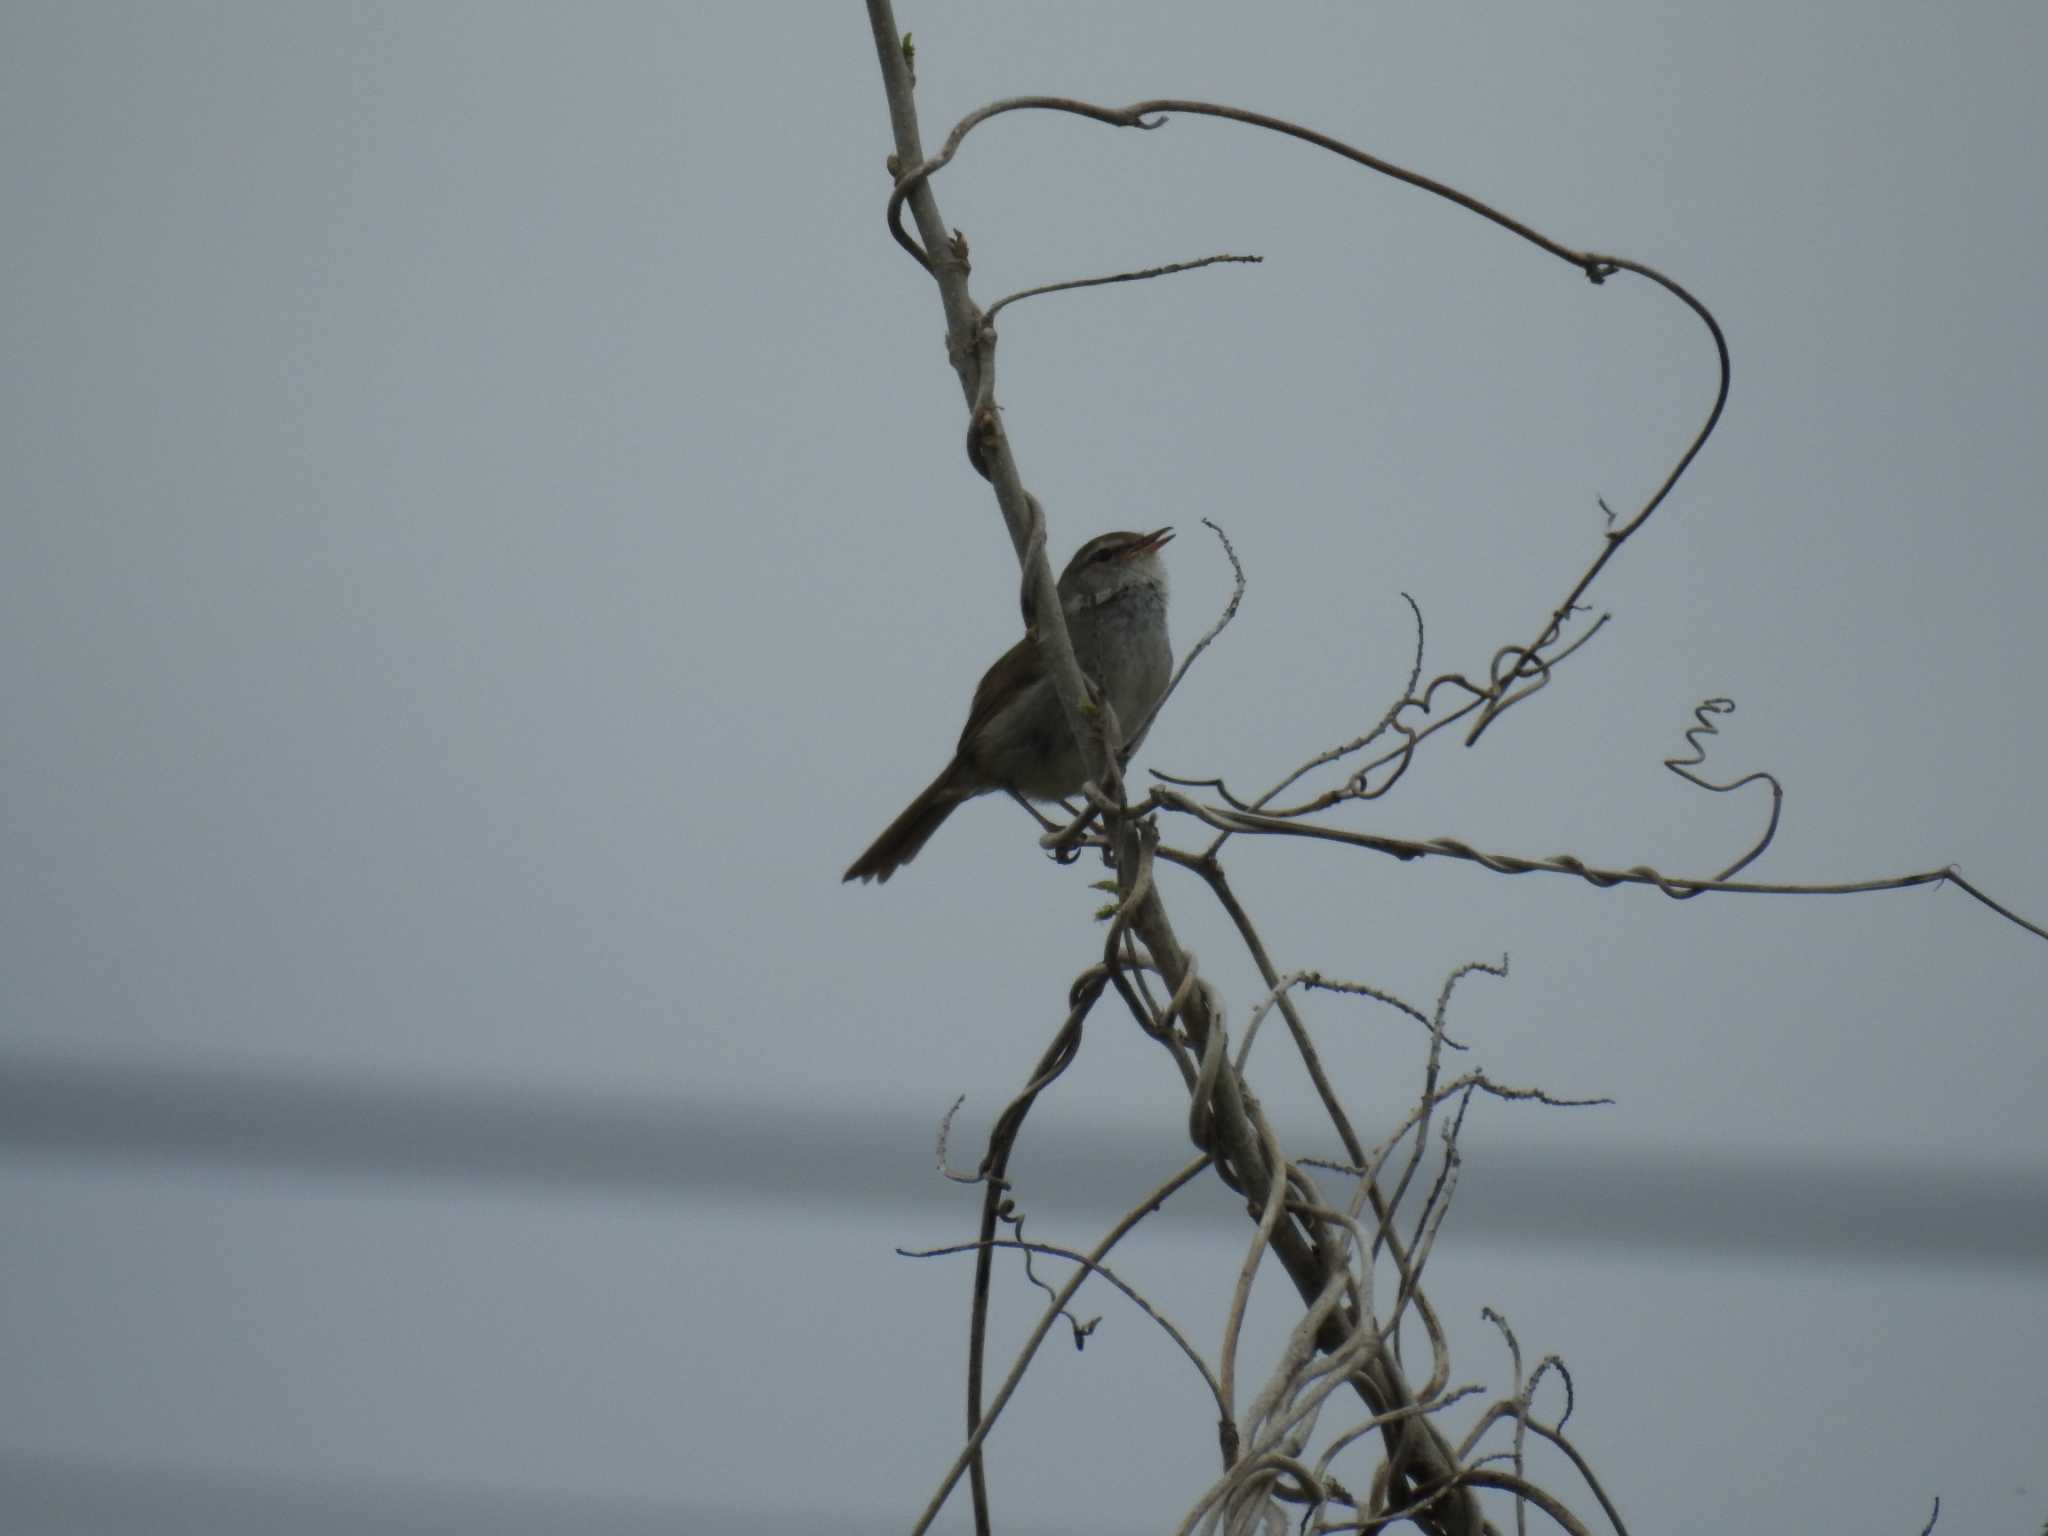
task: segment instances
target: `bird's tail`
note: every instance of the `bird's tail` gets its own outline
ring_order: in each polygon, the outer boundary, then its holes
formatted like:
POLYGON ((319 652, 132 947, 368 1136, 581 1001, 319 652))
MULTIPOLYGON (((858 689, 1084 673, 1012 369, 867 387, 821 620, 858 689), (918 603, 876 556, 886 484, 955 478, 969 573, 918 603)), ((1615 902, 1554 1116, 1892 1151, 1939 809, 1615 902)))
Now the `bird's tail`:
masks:
POLYGON ((846 871, 842 882, 867 881, 886 882, 897 869, 913 860, 954 809, 981 791, 964 786, 958 779, 958 762, 949 765, 880 835, 846 871))

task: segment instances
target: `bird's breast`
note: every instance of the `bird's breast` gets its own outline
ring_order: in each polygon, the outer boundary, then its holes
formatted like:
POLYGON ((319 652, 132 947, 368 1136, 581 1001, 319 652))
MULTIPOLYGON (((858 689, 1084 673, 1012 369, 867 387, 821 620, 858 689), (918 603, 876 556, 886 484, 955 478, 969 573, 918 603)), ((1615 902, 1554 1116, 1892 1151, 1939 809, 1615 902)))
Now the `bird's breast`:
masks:
POLYGON ((1072 632, 1077 656, 1085 671, 1102 683, 1124 732, 1132 732, 1163 691, 1170 676, 1172 661, 1164 590, 1150 585, 1127 589, 1116 598, 1073 616, 1072 632))

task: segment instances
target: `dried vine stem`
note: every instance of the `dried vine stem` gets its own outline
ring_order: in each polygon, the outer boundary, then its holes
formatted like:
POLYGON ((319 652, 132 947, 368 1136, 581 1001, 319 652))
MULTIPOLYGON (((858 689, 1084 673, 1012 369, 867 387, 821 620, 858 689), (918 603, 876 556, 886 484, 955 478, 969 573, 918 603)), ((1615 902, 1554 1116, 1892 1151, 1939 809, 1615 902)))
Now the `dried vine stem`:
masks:
MULTIPOLYGON (((1557 1426, 1543 1425, 1528 1412, 1535 1385, 1552 1369, 1571 1390, 1561 1362, 1548 1358, 1525 1384, 1511 1337, 1515 1366, 1512 1392, 1487 1408, 1456 1448, 1451 1478, 1400 1493, 1398 1449, 1375 1467, 1372 1488, 1363 1498, 1348 1491, 1331 1472, 1338 1455, 1395 1420, 1432 1416, 1480 1390, 1472 1386, 1448 1389, 1448 1343, 1426 1315, 1433 1372, 1410 1407, 1371 1417, 1336 1434, 1313 1462, 1306 1460, 1319 1417, 1345 1378, 1389 1348, 1411 1297, 1419 1296, 1419 1278, 1455 1187, 1462 1114, 1475 1091, 1553 1103, 1567 1102, 1537 1090, 1505 1088, 1476 1073, 1443 1085, 1435 1072, 1451 997, 1460 978, 1477 970, 1496 973, 1504 967, 1467 964, 1447 976, 1432 1019, 1432 1050, 1418 1104, 1365 1168, 1342 1169, 1360 1182, 1348 1211, 1311 1206, 1312 1186, 1290 1170, 1289 1215, 1323 1223, 1342 1236, 1336 1256, 1349 1255, 1359 1267, 1340 1276, 1333 1267, 1325 1288, 1245 1417, 1243 1446, 1178 1527, 1182 1531, 1248 1533, 1280 1528, 1276 1502, 1308 1505, 1298 1528, 1317 1531, 1372 1530, 1411 1520, 1425 1523, 1453 1491, 1490 1483, 1467 1476, 1498 1459, 1512 1462, 1510 1493, 1528 1485, 1521 1451, 1528 1432, 1553 1441, 1573 1460, 1619 1536, 1626 1533, 1597 1479, 1557 1426), (1444 1166, 1431 1182, 1415 1221, 1413 1254, 1391 1312, 1382 1319, 1374 1305, 1369 1250, 1394 1231, 1391 1218, 1374 1218, 1372 1239, 1359 1220, 1382 1167, 1411 1138, 1416 1151, 1387 1204, 1397 1207, 1411 1186, 1435 1107, 1456 1100, 1459 1111, 1443 1129, 1444 1166), (1359 1321, 1343 1351, 1316 1356, 1304 1341, 1337 1297, 1359 1321), (1495 1424, 1513 1424, 1513 1448, 1481 1456, 1477 1451, 1495 1424), (1325 1514, 1332 1506, 1352 1510, 1356 1518, 1332 1522, 1325 1514)), ((1544 1492, 1536 1501, 1563 1511, 1565 1503, 1544 1492)), ((1385 999, 1409 1013, 1421 1013, 1397 999, 1385 999)))
MULTIPOLYGON (((921 183, 890 198, 897 217, 907 201, 922 236, 944 255, 937 261, 919 256, 936 283, 946 318, 948 351, 970 409, 969 458, 993 488, 1022 571, 1030 622, 1070 731, 1088 749, 1086 686, 1074 654, 1044 545, 1043 521, 1013 458, 993 395, 993 333, 968 292, 965 245, 950 238, 928 183, 921 183)), ((923 158, 911 70, 889 0, 868 0, 867 7, 895 140, 892 165, 917 165, 923 158)))
MULTIPOLYGON (((1456 1487, 1459 1468, 1448 1444, 1425 1416, 1399 1413, 1420 1403, 1352 1288, 1331 1308, 1323 1303, 1334 1263, 1341 1265, 1344 1219, 1319 1198, 1306 1174, 1293 1167, 1284 1175, 1288 1210, 1261 1235, 1313 1315, 1313 1345, 1343 1365, 1338 1377, 1360 1395, 1375 1415, 1391 1415, 1383 1427, 1395 1500, 1412 1502, 1434 1487, 1446 1491, 1422 1521, 1425 1529, 1475 1536, 1483 1524, 1475 1502, 1456 1487)), ((1254 1201, 1261 1218, 1282 1174, 1272 1166, 1273 1133, 1228 1061, 1221 1018, 1209 988, 1187 984, 1197 975, 1193 958, 1178 941, 1151 873, 1158 834, 1149 821, 1125 820, 1117 862, 1123 912, 1179 1000, 1182 1027, 1194 1051, 1218 1068, 1201 1076, 1191 1108, 1191 1132, 1210 1150, 1221 1178, 1254 1201)), ((1339 1104, 1334 1122, 1350 1130, 1339 1104)))
MULTIPOLYGON (((1145 1217, 1160 1209, 1168 1199, 1207 1168, 1207 1158, 1195 1160, 1139 1202, 1113 1229, 1111 1241, 1089 1254, 1058 1244, 1018 1238, 997 1238, 987 1244, 967 1243, 920 1249, 896 1249, 898 1256, 909 1258, 934 1258, 992 1249, 1010 1249, 1029 1254, 1041 1254, 1075 1263, 1086 1274, 1098 1275, 1124 1295, 1167 1334, 1196 1369, 1221 1410, 1224 1398, 1218 1379, 1182 1331, 1134 1287, 1101 1262, 1102 1256, 1145 1217)), ((1078 1282, 1068 1290, 1045 1287, 1052 1296, 1047 1312, 1055 1321, 1078 1289, 1078 1282)), ((998 1410, 992 1410, 988 1416, 992 1422, 998 1410)))
MULTIPOLYGON (((1155 780, 1178 787, 1214 789, 1233 810, 1284 818, 1306 817, 1348 800, 1373 800, 1387 795, 1406 774, 1421 743, 1496 698, 1495 689, 1479 687, 1461 673, 1440 674, 1418 693, 1423 653, 1423 623, 1419 606, 1404 592, 1417 621, 1417 649, 1406 688, 1370 731, 1327 749, 1297 766, 1255 800, 1247 802, 1234 795, 1221 777, 1197 778, 1151 770, 1155 780), (1403 736, 1402 744, 1363 764, 1341 785, 1296 805, 1273 809, 1269 803, 1313 770, 1362 750, 1391 730, 1403 736), (1436 693, 1442 688, 1458 688, 1469 696, 1464 704, 1417 730, 1401 718, 1411 708, 1428 715, 1434 710, 1436 693), (1372 773, 1391 763, 1395 769, 1376 785, 1371 782, 1372 773)), ((1593 639, 1612 618, 1603 613, 1583 634, 1550 655, 1533 657, 1534 679, 1499 696, 1496 715, 1517 704, 1547 685, 1555 668, 1593 639)), ((1233 833, 1222 829, 1200 857, 1213 860, 1233 833)), ((1492 675, 1498 679, 1501 659, 1521 654, 1511 645, 1496 653, 1492 675)))
MULTIPOLYGON (((1549 873, 1578 877, 1601 889, 1626 884, 1653 886, 1677 900, 1711 891, 1748 894, 1845 895, 1951 884, 2022 929, 2048 941, 2048 930, 2004 906, 1950 867, 1862 881, 1827 883, 1780 883, 1666 875, 1645 864, 1619 870, 1592 866, 1570 854, 1538 858, 1481 851, 1453 837, 1417 840, 1347 830, 1205 804, 1171 787, 1155 788, 1148 803, 1184 813, 1217 830, 1335 842, 1378 851, 1404 861, 1425 857, 1444 857, 1476 863, 1498 874, 1549 873)), ((1199 861, 1196 855, 1181 855, 1191 866, 1199 861)))
MULTIPOLYGON (((968 1438, 912 1528, 911 1536, 920 1536, 929 1529, 963 1472, 981 1465, 981 1446, 1017 1387, 1040 1346, 1079 1287, 1113 1248, 1142 1218, 1209 1166, 1205 1157, 1190 1163, 1141 1202, 1078 1264, 1075 1273, 1048 1304, 984 1415, 977 1415, 968 1438)), ((991 1238, 978 1245, 978 1263, 991 1254, 998 1241, 991 1238)))
POLYGON ((1785 793, 1781 782, 1770 772, 1757 771, 1729 781, 1713 782, 1694 771, 1705 764, 1706 746, 1700 737, 1718 734, 1718 728, 1708 716, 1731 713, 1737 708, 1732 698, 1716 697, 1703 701, 1694 711, 1697 724, 1683 733, 1692 753, 1691 757, 1665 759, 1663 766, 1686 781, 1714 793, 1729 793, 1756 782, 1766 783, 1772 792, 1771 810, 1766 826, 1755 844, 1742 856, 1713 877, 1717 881, 1727 881, 1758 858, 1774 840, 1781 818, 1785 793))
POLYGON ((1371 732, 1317 755, 1286 776, 1275 787, 1248 804, 1234 800, 1219 782, 1216 787, 1235 808, 1291 817, 1312 814, 1348 800, 1371 800, 1383 797, 1405 776, 1421 743, 1497 698, 1496 715, 1512 707, 1547 686, 1555 669, 1592 640, 1612 618, 1603 613, 1578 637, 1550 655, 1538 654, 1516 664, 1536 669, 1524 685, 1500 692, 1502 662, 1521 656, 1519 648, 1510 646, 1496 652, 1489 675, 1494 681, 1484 688, 1457 672, 1438 674, 1418 693, 1413 679, 1420 671, 1421 622, 1418 610, 1418 656, 1407 692, 1391 706, 1371 732), (1357 767, 1342 785, 1297 806, 1268 810, 1271 801, 1309 771, 1368 746, 1390 728, 1403 737, 1403 744, 1357 767), (1411 708, 1426 716, 1435 712, 1437 693, 1444 688, 1462 691, 1467 697, 1463 704, 1416 730, 1401 719, 1411 708), (1395 769, 1376 785, 1371 782, 1372 773, 1392 763, 1395 769))
POLYGON ((991 323, 1003 308, 1020 300, 1053 293, 1140 281, 1197 270, 1218 264, 1261 264, 1265 258, 1257 255, 1218 254, 1213 256, 1137 270, 1088 278, 1067 280, 1026 288, 993 302, 985 312, 984 323, 991 323))
MULTIPOLYGON (((1430 1015, 1431 1048, 1418 1104, 1364 1166, 1343 1170, 1358 1183, 1348 1211, 1328 1207, 1252 1105, 1234 1131, 1230 1087, 1239 1080, 1225 1050, 1217 1003, 1185 954, 1185 968, 1162 1005, 1144 996, 1140 969, 1126 994, 1152 1037, 1172 1046, 1183 1032, 1200 1057, 1191 1097, 1209 1111, 1191 1116, 1191 1134, 1212 1150, 1140 1202, 1092 1253, 1020 1240, 983 1241, 934 1252, 976 1251, 978 1261, 998 1247, 1057 1254, 1081 1266, 1056 1294, 926 1511, 921 1531, 974 1459, 1040 1345, 1088 1274, 1102 1274, 1152 1315, 1196 1364, 1220 1409, 1224 1472, 1187 1514, 1179 1529, 1248 1534, 1269 1528, 1275 1500, 1309 1505, 1311 1518, 1336 1504, 1357 1511, 1358 1519, 1313 1528, 1370 1530, 1409 1520, 1429 1529, 1459 1528, 1473 1486, 1494 1486, 1517 1494, 1528 1486, 1518 1451, 1528 1431, 1553 1441, 1570 1456, 1620 1532, 1605 1494, 1559 1426, 1542 1425, 1527 1412, 1536 1377, 1525 1385, 1517 1363, 1513 1393, 1488 1409, 1453 1452, 1426 1421, 1479 1389, 1448 1390, 1449 1346, 1421 1298, 1420 1276, 1455 1186, 1458 1132, 1473 1092, 1563 1104, 1540 1090, 1507 1088, 1476 1072, 1444 1084, 1437 1073, 1457 981, 1476 970, 1500 974, 1504 966, 1465 965, 1448 975, 1430 1015), (1250 1190, 1249 1169, 1261 1167, 1266 1182, 1254 1206, 1260 1221, 1226 1322, 1222 1371, 1213 1377, 1183 1335, 1101 1262, 1111 1247, 1212 1161, 1231 1183, 1250 1190), (1268 1246, 1278 1252, 1318 1231, 1319 1286, 1310 1298, 1301 1273, 1289 1266, 1310 1304, 1279 1364, 1246 1411, 1241 1433, 1231 1410, 1235 1353, 1249 1275, 1268 1246), (1348 1384, 1372 1404, 1384 1389, 1392 1339, 1411 1304, 1425 1324, 1433 1367, 1430 1379, 1399 1406, 1382 1408, 1338 1435, 1313 1464, 1304 1459, 1319 1416, 1334 1393, 1348 1384), (1400 1283, 1392 1311, 1381 1320, 1372 1300, 1373 1256, 1397 1249, 1392 1214, 1414 1181, 1435 1108, 1456 1099, 1459 1112, 1443 1130, 1445 1161, 1416 1216, 1410 1256, 1395 1263, 1400 1283), (1389 1448, 1362 1503, 1330 1474, 1337 1454, 1376 1431, 1389 1448), (1412 1136, 1415 1150, 1393 1192, 1381 1206, 1377 1183, 1381 1169, 1412 1136), (1471 1459, 1492 1425, 1514 1422, 1516 1451, 1471 1459), (1507 1482, 1474 1475, 1503 1454, 1515 1463, 1507 1482), (1259 1141, 1258 1158, 1231 1149, 1246 1129, 1259 1141), (1376 1211, 1370 1236, 1360 1221, 1369 1202, 1376 1211)), ((1142 824, 1121 876, 1125 893, 1103 951, 1120 965, 1150 966, 1133 947, 1133 931, 1155 897, 1142 824)), ((997 1121, 990 1162, 1001 1163, 1035 1097, 1072 1058, 1079 1018, 1069 1017, 1023 1093, 997 1121)), ((1106 962, 1082 971, 1069 990, 1076 1011, 1104 990, 1106 962)), ((1423 1010, 1372 989, 1359 989, 1418 1018, 1423 1010)), ((1540 1489, 1527 1496, 1541 1508, 1566 1508, 1540 1489)), ((1288 979, 1262 1006, 1275 1005, 1304 976, 1288 979)), ((992 1177, 990 1197, 1007 1195, 992 1177)))
MULTIPOLYGON (((1158 845, 1152 852, 1199 875, 1228 915, 1282 1015, 1294 1045, 1332 1127, 1336 1130, 1353 1170, 1366 1170, 1358 1193, 1370 1205, 1383 1242, 1400 1281, 1433 1341, 1442 1338, 1438 1321, 1419 1285, 1419 1277, 1393 1223, 1393 1208, 1377 1186, 1378 1165, 1367 1166, 1371 1159, 1330 1079, 1306 1024, 1281 978, 1252 919, 1236 895, 1221 864, 1212 857, 1198 857, 1158 845)), ((1412 1397, 1396 1407, 1411 1407, 1418 1400, 1412 1397)), ((1394 1412, 1382 1405, 1381 1412, 1394 1412)))

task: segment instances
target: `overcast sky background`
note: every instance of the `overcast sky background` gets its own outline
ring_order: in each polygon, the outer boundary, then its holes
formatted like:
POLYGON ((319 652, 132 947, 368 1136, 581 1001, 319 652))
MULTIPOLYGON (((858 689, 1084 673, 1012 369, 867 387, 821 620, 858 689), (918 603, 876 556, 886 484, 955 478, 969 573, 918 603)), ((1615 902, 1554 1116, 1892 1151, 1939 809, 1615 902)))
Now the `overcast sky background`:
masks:
MULTIPOLYGON (((956 1448, 968 1269, 890 1252, 969 1235, 976 1198, 930 1173, 935 1124, 960 1093, 959 1162, 1025 1075, 1099 941, 1093 869, 1049 866, 1014 808, 978 802, 886 889, 841 887, 840 870, 944 761, 980 669, 1016 637, 1015 565, 991 499, 960 453, 963 415, 931 286, 885 235, 887 122, 865 17, 848 5, 0 4, 0 1195, 0 1522, 10 1530, 437 1530, 903 1528, 956 1448)), ((1561 240, 1651 262, 1716 309, 1735 355, 1729 412, 1695 469, 1593 591, 1609 629, 1470 752, 1440 737, 1396 792, 1343 825, 1707 875, 1756 836, 1767 797, 1703 795, 1662 770, 1702 698, 1733 695, 1707 771, 1780 775, 1786 819, 1756 879, 1851 881, 1949 864, 2041 922, 2045 539, 2047 12, 2037 5, 904 5, 929 144, 975 104, 1016 93, 1204 97, 1288 115, 1492 200, 1561 240)), ((1452 1029, 1499 1078, 1617 1099, 1605 1110, 1475 1109, 1462 1195, 1431 1274, 1465 1380, 1507 1380, 1482 1304, 1575 1368, 1579 1440, 1638 1529, 1918 1530, 1938 1493, 1946 1531, 2036 1531, 2048 1513, 2047 946, 1954 892, 1698 900, 1240 840, 1231 869, 1283 969, 1313 966, 1429 1002, 1452 965, 1511 954, 1512 976, 1462 986, 1452 1029)), ((1252 582, 1241 613, 1153 730, 1141 764, 1252 789, 1374 720, 1408 675, 1416 598, 1437 672, 1530 637, 1622 509, 1653 490, 1712 400, 1712 347, 1686 310, 1626 277, 1599 287, 1467 213, 1283 139, 1190 119, 1148 135, 1020 114, 977 131, 937 192, 972 244, 976 295, 1232 250, 1267 262, 1026 303, 1004 314, 999 394, 1058 559, 1097 531, 1173 523, 1176 639, 1205 629, 1230 583, 1203 516, 1229 528, 1252 582)), ((1108 1297, 1088 1351, 1050 1350, 990 1450, 995 1497, 1021 1530, 1162 1529, 1215 1474, 1211 1408, 1163 1338, 1108 1297)), ((1082 1242, 1187 1156, 1178 1077, 1107 1010, 1019 1154, 1037 1235, 1082 1242)), ((1212 1348, 1243 1236, 1214 1189, 1132 1254, 1132 1273, 1212 1348)), ((1369 1140, 1416 1089, 1422 1040, 1393 1014, 1321 998, 1308 1011, 1369 1140)), ((1240 1025, 1260 989, 1198 887, 1167 874, 1171 910, 1240 1025)), ((1256 1086, 1298 1152, 1329 1152, 1277 1034, 1262 1041, 1256 1086)), ((1291 1312, 1269 1279, 1257 1338, 1270 1346, 1291 1312)), ((1035 1310, 1012 1276, 1004 1336, 1035 1310)))

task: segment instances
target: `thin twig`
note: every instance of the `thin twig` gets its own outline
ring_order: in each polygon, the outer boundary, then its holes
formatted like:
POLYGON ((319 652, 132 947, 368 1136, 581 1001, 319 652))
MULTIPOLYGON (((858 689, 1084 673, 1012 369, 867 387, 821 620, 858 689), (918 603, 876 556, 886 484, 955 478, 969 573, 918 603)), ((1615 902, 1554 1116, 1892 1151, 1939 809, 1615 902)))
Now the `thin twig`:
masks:
POLYGON ((972 1173, 958 1172, 949 1165, 948 1148, 952 1125, 955 1117, 965 1101, 966 1094, 958 1095, 942 1119, 937 1137, 936 1154, 937 1169, 946 1178, 954 1182, 966 1184, 977 1184, 983 1181, 987 1174, 979 1170, 972 1173))
POLYGON ((1204 516, 1201 521, 1217 536, 1232 566, 1234 575, 1233 591, 1219 617, 1183 658, 1164 691, 1150 706, 1126 739, 1133 742, 1142 740, 1195 661, 1235 617, 1247 585, 1244 569, 1228 536, 1220 525, 1204 516))
MULTIPOLYGON (((1019 1238, 1000 1238, 991 1240, 989 1247, 1044 1255, 1070 1261, 1103 1278, 1130 1300, 1166 1333, 1194 1365, 1222 1409, 1223 1396, 1216 1378, 1193 1345, 1171 1320, 1157 1310, 1144 1295, 1096 1258, 1066 1246, 1019 1238)), ((917 1259, 936 1258, 977 1251, 983 1244, 962 1243, 932 1248, 895 1250, 900 1257, 917 1259)), ((1151 1213, 1182 1185, 1177 1184, 1163 1196, 1156 1192, 1141 1203, 1140 1216, 1151 1213)), ((1051 1309, 1056 1317, 1066 1309, 1059 1292, 1054 1291, 1051 1309)), ((1202 1165, 1190 1164, 1191 1171, 1184 1170, 1189 1181, 1202 1165)))
MULTIPOLYGON (((1493 694, 1457 672, 1436 676, 1418 695, 1412 677, 1407 694, 1389 707, 1380 724, 1366 734, 1332 748, 1305 763, 1258 799, 1247 802, 1232 794, 1222 779, 1181 777, 1152 769, 1153 778, 1178 786, 1214 789, 1233 809, 1289 818, 1310 815, 1349 800, 1373 800, 1385 796, 1404 776, 1422 742, 1482 707, 1493 694), (1403 743, 1357 768, 1342 785, 1296 805, 1266 810, 1267 802, 1310 770, 1363 748, 1383 734, 1388 724, 1404 738, 1403 743), (1448 687, 1463 690, 1468 701, 1417 731, 1399 718, 1410 708, 1429 714, 1435 709, 1437 690, 1448 687), (1372 773, 1392 762, 1399 766, 1375 787, 1370 781, 1372 773)), ((1612 619, 1605 613, 1569 645, 1543 659, 1534 679, 1504 698, 1501 709, 1509 708, 1546 686, 1555 667, 1582 648, 1612 619)), ((1219 851, 1229 834, 1224 832, 1205 851, 1211 855, 1219 851)), ((1496 670, 1501 659, 1516 652, 1508 646, 1496 655, 1496 670)))
POLYGON ((1547 1425, 1532 1418, 1527 1421, 1529 1429, 1553 1445, 1568 1458, 1599 1503, 1617 1536, 1628 1536, 1628 1528, 1591 1466, 1574 1444, 1563 1435, 1559 1425, 1547 1425))
POLYGON ((1363 748, 1392 728, 1399 712, 1416 702, 1415 691, 1421 675, 1426 645, 1426 626, 1420 606, 1412 595, 1404 591, 1400 595, 1409 606, 1415 622, 1415 645, 1409 678, 1400 698, 1390 705, 1371 730, 1348 741, 1326 749, 1295 768, 1250 805, 1249 809, 1262 810, 1294 783, 1317 768, 1341 759, 1363 748))
MULTIPOLYGON (((1045 1312, 1019 1352, 1015 1363, 911 1530, 910 1536, 919 1536, 928 1529, 963 1472, 972 1464, 979 1465, 980 1447, 1010 1399, 1035 1353, 1071 1296, 1107 1254, 1139 1221, 1208 1167, 1207 1158, 1195 1160, 1157 1188, 1100 1241, 1045 1312)), ((979 1249, 978 1264, 1005 1240, 986 1238, 976 1245, 979 1249)))
POLYGON ((1051 293, 1145 280, 1181 273, 1219 264, 1263 264, 1264 256, 1220 254, 1203 258, 1103 276, 1062 281, 1029 288, 1010 294, 990 305, 985 312, 985 321, 991 322, 1004 307, 1019 300, 1051 293))

